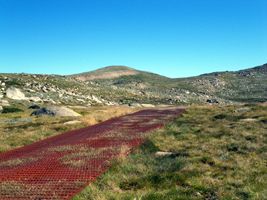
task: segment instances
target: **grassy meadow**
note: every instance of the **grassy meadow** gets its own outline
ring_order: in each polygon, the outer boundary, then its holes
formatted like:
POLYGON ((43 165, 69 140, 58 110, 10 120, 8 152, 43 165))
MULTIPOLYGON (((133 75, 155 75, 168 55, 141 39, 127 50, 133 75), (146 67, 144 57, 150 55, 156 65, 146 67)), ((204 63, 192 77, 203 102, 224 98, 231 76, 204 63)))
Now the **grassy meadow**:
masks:
POLYGON ((126 158, 121 158, 114 161, 112 168, 83 190, 74 200, 115 200, 119 199, 128 200, 171 200, 206 199, 211 200, 222 199, 226 200, 235 199, 249 200, 248 199, 262 200, 267 199, 267 105, 260 105, 228 106, 221 107, 217 106, 190 106, 183 115, 167 125, 163 129, 152 132, 143 145, 126 158), (158 156, 157 151, 172 152, 172 154, 163 156, 158 156))
POLYGON ((17 104, 6 108, 7 112, 0 114, 0 152, 2 152, 26 145, 46 138, 63 132, 80 128, 95 124, 109 119, 137 111, 137 108, 131 108, 127 106, 107 106, 85 107, 77 107, 71 108, 83 115, 80 117, 57 117, 47 116, 35 117, 29 116, 33 110, 29 109, 25 105, 21 104, 17 104), (71 121, 77 121, 80 123, 72 124, 63 124, 71 121))

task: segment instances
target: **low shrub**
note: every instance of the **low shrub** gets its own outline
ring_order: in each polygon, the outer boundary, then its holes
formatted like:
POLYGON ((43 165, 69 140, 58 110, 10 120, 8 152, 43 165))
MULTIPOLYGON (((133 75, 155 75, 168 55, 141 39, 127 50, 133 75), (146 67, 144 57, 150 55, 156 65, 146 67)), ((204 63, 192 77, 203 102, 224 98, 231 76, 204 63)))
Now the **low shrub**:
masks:
POLYGON ((23 110, 19 108, 13 107, 9 106, 11 107, 3 107, 2 113, 10 113, 23 112, 23 110))

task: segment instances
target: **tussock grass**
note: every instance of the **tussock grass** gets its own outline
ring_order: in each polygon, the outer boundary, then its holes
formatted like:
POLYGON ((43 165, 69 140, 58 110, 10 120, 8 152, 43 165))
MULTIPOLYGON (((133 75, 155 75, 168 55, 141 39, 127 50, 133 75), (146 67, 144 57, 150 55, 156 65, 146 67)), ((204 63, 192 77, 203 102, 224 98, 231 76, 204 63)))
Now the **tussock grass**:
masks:
POLYGON ((186 199, 255 199, 259 200, 266 199, 267 193, 267 126, 265 122, 267 115, 267 107, 264 105, 245 105, 243 106, 226 106, 222 107, 208 106, 193 106, 187 109, 183 116, 168 124, 164 129, 156 131, 148 137, 145 143, 126 158, 124 159, 115 160, 110 170, 89 186, 81 193, 74 198, 74 200, 133 199, 151 200, 158 199, 186 199), (154 154, 158 151, 165 151, 176 152, 174 156, 158 157, 154 154), (257 120, 246 122, 241 119, 253 118, 257 120))
POLYGON ((137 109, 124 106, 106 106, 92 107, 74 110, 84 115, 78 118, 70 117, 53 117, 49 116, 35 117, 31 117, 30 114, 33 111, 26 108, 28 107, 24 105, 14 105, 19 109, 24 112, 4 113, 0 114, 0 152, 2 152, 26 145, 46 138, 55 135, 71 130, 80 128, 95 124, 106 120, 111 118, 116 117, 137 111, 137 109), (79 120, 83 123, 78 124, 68 125, 64 125, 64 123, 73 120, 79 120))
POLYGON ((83 112, 84 116, 81 121, 87 125, 91 125, 105 121, 111 118, 117 117, 131 113, 135 111, 138 111, 138 108, 131 108, 127 106, 111 106, 107 107, 93 107, 89 109, 85 112, 84 113, 83 112))

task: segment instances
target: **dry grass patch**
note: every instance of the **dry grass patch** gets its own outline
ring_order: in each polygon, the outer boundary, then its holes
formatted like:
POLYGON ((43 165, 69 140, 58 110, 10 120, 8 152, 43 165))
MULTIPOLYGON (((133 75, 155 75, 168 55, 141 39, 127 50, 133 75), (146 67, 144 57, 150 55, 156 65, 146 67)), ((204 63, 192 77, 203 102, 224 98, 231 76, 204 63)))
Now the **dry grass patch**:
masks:
POLYGON ((84 115, 81 117, 76 118, 74 117, 53 117, 49 116, 35 117, 30 117, 31 110, 28 109, 24 106, 20 105, 19 108, 23 110, 23 112, 14 113, 0 114, 0 152, 2 152, 26 145, 46 138, 52 136, 68 131, 84 127, 98 123, 114 117, 116 117, 137 111, 137 109, 124 106, 104 106, 84 108, 75 109, 74 110, 84 115), (83 123, 78 124, 68 125, 64 125, 64 123, 73 120, 79 120, 83 123))

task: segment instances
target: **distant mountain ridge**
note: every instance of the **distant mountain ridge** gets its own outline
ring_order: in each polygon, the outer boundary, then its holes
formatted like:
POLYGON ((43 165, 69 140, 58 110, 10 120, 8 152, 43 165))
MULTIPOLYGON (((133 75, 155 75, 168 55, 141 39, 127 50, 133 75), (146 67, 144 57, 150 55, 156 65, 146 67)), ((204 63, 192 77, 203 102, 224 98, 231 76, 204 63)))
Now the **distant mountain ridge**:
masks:
POLYGON ((122 76, 135 75, 139 73, 138 71, 129 67, 123 66, 108 66, 103 68, 102 68, 89 72, 79 73, 81 74, 71 75, 71 76, 83 81, 99 79, 108 79, 117 78, 122 76))
POLYGON ((52 75, 16 74, 0 74, 0 107, 1 105, 1 99, 8 100, 6 94, 6 90, 11 87, 15 87, 21 89, 27 97, 35 97, 30 99, 37 99, 45 103, 75 105, 87 105, 104 104, 108 105, 121 104, 146 103, 153 104, 177 104, 208 103, 212 102, 225 104, 237 102, 263 102, 267 101, 267 64, 237 71, 214 72, 193 77, 183 78, 170 78, 156 74, 135 69, 125 66, 109 66, 94 71, 81 73, 68 76, 52 75))

